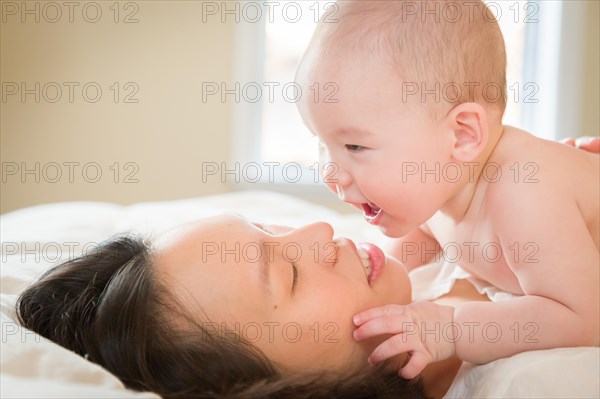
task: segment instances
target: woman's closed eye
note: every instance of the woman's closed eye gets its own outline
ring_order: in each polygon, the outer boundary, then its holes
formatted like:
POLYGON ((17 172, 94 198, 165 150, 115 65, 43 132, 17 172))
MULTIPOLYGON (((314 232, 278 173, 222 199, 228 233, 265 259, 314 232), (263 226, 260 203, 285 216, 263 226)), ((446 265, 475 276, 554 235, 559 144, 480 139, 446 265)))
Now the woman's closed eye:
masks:
POLYGON ((290 262, 292 266, 293 275, 292 288, 292 294, 294 293, 296 285, 298 278, 298 270, 297 266, 294 262, 290 262))
MULTIPOLYGON (((294 262, 290 262, 292 267, 292 271, 293 275, 292 280, 292 294, 294 293, 298 278, 298 270, 297 266, 294 262)), ((273 235, 274 233, 263 225, 258 223, 252 223, 261 230, 268 234, 269 234, 273 235)))

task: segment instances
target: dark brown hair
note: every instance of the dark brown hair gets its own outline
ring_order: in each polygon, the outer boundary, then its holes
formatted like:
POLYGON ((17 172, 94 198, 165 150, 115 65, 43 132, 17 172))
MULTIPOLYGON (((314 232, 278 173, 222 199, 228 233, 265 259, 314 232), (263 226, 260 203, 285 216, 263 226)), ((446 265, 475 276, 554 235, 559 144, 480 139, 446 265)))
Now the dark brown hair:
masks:
POLYGON ((219 334, 207 330, 190 316, 186 317, 174 298, 160 282, 152 267, 152 251, 145 245, 142 237, 122 235, 103 243, 91 252, 50 269, 35 283, 24 291, 17 301, 18 318, 22 325, 102 366, 118 377, 130 389, 155 392, 166 398, 423 398, 421 382, 401 379, 395 372, 386 371, 382 368, 370 368, 349 374, 308 372, 294 375, 283 375, 263 353, 240 337, 219 334), (196 330, 190 330, 172 322, 174 314, 182 315, 196 330))

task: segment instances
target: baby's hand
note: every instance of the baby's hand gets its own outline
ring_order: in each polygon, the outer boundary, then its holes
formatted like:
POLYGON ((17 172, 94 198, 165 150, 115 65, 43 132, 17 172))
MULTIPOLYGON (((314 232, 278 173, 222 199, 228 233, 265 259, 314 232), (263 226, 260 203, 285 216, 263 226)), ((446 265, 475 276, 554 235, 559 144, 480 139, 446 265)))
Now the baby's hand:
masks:
POLYGON ((454 308, 425 301, 420 301, 407 305, 386 305, 361 312, 354 316, 353 321, 357 327, 354 333, 354 338, 358 341, 382 335, 392 334, 393 336, 384 341, 373 351, 368 360, 370 364, 375 364, 407 351, 411 356, 406 365, 400 369, 400 374, 403 378, 411 379, 417 376, 429 363, 446 359, 454 355, 455 329, 453 323, 454 308))
POLYGON ((594 153, 600 153, 600 138, 594 137, 584 136, 586 137, 580 137, 576 139, 570 138, 559 140, 563 143, 569 145, 594 153))

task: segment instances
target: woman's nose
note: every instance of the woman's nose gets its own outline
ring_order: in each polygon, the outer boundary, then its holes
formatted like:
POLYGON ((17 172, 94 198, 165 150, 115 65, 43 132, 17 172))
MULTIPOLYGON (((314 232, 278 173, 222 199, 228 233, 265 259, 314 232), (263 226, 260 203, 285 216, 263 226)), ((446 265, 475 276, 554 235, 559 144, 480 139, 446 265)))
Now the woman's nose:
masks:
POLYGON ((336 257, 337 245, 333 240, 334 230, 332 226, 325 222, 315 222, 295 229, 288 237, 288 242, 286 245, 296 247, 298 254, 305 262, 318 264, 335 261, 336 257))
POLYGON ((324 243, 333 241, 334 230, 332 226, 328 223, 320 221, 302 226, 293 230, 290 234, 290 239, 297 242, 301 242, 310 245, 314 243, 324 243))
POLYGON ((328 223, 323 221, 319 221, 302 226, 296 229, 296 231, 304 235, 305 234, 309 236, 314 237, 324 238, 328 240, 332 239, 334 234, 334 230, 332 226, 328 223))

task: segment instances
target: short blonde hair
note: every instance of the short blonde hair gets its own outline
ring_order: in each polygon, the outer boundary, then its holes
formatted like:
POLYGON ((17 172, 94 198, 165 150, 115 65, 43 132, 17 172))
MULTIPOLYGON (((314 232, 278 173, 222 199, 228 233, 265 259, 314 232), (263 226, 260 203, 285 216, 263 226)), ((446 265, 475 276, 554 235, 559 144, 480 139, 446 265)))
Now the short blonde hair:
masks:
MULTIPOLYGON (((357 50, 368 57, 380 57, 397 72, 403 83, 403 89, 417 90, 420 99, 428 104, 432 101, 436 104, 427 108, 432 119, 437 120, 446 115, 449 110, 462 103, 475 101, 490 110, 497 111, 501 120, 506 106, 506 54, 504 41, 497 20, 482 0, 461 1, 439 0, 421 0, 417 1, 399 0, 344 0, 337 2, 332 10, 326 13, 319 23, 310 47, 318 47, 322 55, 345 50, 357 50)), ((408 91, 402 97, 408 99, 408 91)))

